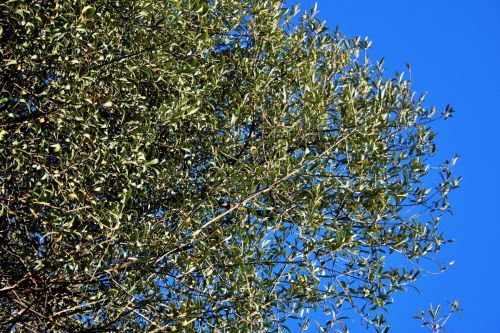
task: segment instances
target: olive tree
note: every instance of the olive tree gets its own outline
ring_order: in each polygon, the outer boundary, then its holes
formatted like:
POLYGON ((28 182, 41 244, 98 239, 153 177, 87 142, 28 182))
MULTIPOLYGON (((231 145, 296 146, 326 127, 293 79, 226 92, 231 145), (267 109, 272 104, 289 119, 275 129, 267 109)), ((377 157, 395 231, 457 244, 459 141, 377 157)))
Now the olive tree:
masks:
MULTIPOLYGON (((11 0, 0 3, 0 326, 4 331, 33 332, 172 331, 195 332, 282 332, 294 319, 306 330, 308 309, 330 309, 336 312, 349 307, 375 327, 385 327, 383 313, 396 291, 403 290, 420 275, 422 268, 387 259, 397 255, 413 263, 439 250, 446 241, 438 227, 440 216, 448 210, 447 194, 459 184, 450 173, 451 162, 430 167, 435 150, 432 121, 451 115, 451 107, 436 115, 411 88, 411 83, 398 75, 387 79, 381 62, 370 62, 365 54, 370 42, 330 31, 311 12, 299 13, 297 7, 287 8, 282 0, 70 0, 11 0)), ((329 326, 344 329, 343 321, 329 321, 329 326)))

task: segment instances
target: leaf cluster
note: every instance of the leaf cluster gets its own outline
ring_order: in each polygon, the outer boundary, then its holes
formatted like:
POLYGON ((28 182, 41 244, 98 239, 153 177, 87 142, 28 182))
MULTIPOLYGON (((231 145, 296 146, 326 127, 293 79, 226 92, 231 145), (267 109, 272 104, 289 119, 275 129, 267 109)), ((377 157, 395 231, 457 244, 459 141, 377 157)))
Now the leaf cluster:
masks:
POLYGON ((293 318, 308 321, 302 310, 330 304, 332 308, 352 307, 376 326, 385 324, 376 313, 392 302, 391 294, 415 280, 422 270, 417 266, 406 268, 386 263, 387 256, 396 252, 414 263, 446 242, 437 226, 442 212, 448 210, 447 193, 458 186, 447 165, 437 170, 428 164, 436 149, 430 123, 437 119, 401 76, 385 79, 382 63, 371 64, 365 53, 370 42, 330 32, 311 12, 299 17, 297 8, 286 9, 281 0, 127 0, 105 1, 11 0, 0 3, 0 327, 6 331, 156 331, 215 332, 282 331, 293 318), (424 178, 434 170, 444 176, 434 188, 424 187, 424 178))

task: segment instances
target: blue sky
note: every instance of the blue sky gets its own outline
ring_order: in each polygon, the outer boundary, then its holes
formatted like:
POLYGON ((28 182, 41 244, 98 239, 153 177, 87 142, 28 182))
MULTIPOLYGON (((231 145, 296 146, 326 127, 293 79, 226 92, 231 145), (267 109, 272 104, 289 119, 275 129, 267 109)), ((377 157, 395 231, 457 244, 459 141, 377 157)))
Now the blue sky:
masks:
MULTIPOLYGON (((319 17, 333 30, 337 25, 345 35, 367 37, 374 43, 369 54, 374 61, 384 57, 388 74, 397 71, 406 71, 405 62, 411 63, 413 88, 419 92, 428 92, 427 103, 441 110, 449 103, 456 111, 454 117, 433 127, 438 133, 438 161, 444 161, 457 153, 461 156, 454 171, 463 177, 460 189, 450 196, 454 215, 443 218, 442 227, 448 237, 454 239, 455 243, 444 248, 439 257, 446 261, 457 260, 445 274, 423 277, 416 285, 420 290, 420 295, 412 290, 396 295, 390 314, 391 332, 419 333, 427 331, 409 316, 417 314, 417 307, 427 308, 429 303, 445 305, 448 300, 459 299, 463 311, 461 317, 450 320, 447 332, 494 333, 500 331, 500 218, 498 212, 500 205, 500 129, 500 0, 422 0, 416 1, 402 0, 362 1, 318 0, 319 17)), ((313 6, 316 1, 301 0, 301 8, 313 6)), ((354 326, 353 333, 364 331, 354 326)))

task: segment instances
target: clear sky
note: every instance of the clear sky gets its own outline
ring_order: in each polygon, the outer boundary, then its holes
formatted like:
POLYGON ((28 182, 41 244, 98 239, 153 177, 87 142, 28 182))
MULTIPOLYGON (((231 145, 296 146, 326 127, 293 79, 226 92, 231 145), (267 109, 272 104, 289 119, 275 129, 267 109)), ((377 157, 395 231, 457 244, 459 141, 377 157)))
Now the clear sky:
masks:
MULTIPOLYGON (((413 291, 397 294, 389 316, 391 323, 391 332, 415 333, 427 331, 416 320, 409 317, 418 313, 417 308, 458 299, 463 309, 460 319, 451 319, 447 333, 500 333, 500 219, 498 211, 500 204, 500 29, 500 0, 416 0, 357 0, 318 0, 319 17, 333 30, 337 25, 345 35, 367 37, 374 43, 368 55, 375 61, 384 56, 387 72, 406 71, 405 62, 411 63, 413 88, 419 92, 428 92, 427 103, 441 110, 449 103, 456 111, 454 117, 437 125, 438 160, 444 161, 457 153, 461 156, 454 171, 463 177, 461 188, 450 196, 454 214, 443 217, 442 228, 447 236, 454 239, 456 243, 446 246, 439 257, 446 261, 457 260, 443 275, 423 277, 417 284, 421 295, 413 291)), ((301 0, 301 8, 313 6, 316 1, 301 0)), ((356 327, 352 332, 364 332, 356 327)))

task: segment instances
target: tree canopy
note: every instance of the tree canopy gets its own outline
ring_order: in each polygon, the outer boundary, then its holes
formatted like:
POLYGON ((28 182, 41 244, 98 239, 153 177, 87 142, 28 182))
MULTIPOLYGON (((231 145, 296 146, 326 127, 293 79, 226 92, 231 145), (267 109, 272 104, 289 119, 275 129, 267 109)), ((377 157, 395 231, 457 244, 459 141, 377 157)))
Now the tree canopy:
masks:
MULTIPOLYGON (((308 324, 306 308, 335 313, 349 307, 375 326, 384 327, 383 311, 392 301, 392 294, 413 282, 421 273, 420 265, 406 266, 387 259, 396 255, 415 263, 447 242, 438 226, 441 214, 448 210, 447 194, 459 184, 449 171, 454 161, 431 167, 435 146, 431 122, 451 115, 451 107, 439 114, 411 89, 411 82, 398 75, 387 79, 381 62, 371 62, 365 54, 371 42, 328 30, 312 11, 299 13, 297 7, 287 8, 282 0, 71 0, 13 0, 0 2, 0 328, 7 332, 181 331, 186 332, 282 332, 294 319, 305 328, 308 324)), ((343 329, 344 322, 332 320, 323 327, 343 329)))

